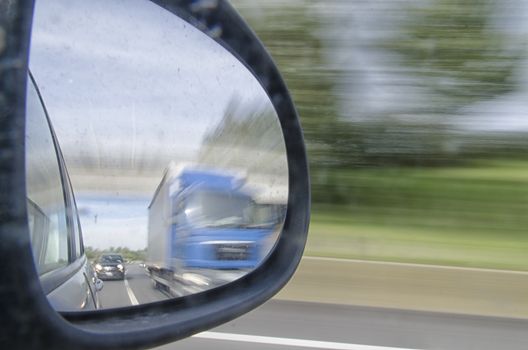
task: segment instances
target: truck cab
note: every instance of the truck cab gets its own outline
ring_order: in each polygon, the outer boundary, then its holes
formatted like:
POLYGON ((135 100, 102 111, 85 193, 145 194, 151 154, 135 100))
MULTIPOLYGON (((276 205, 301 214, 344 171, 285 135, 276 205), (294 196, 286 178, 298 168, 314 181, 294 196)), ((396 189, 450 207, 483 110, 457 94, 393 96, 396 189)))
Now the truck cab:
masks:
POLYGON ((232 176, 208 173, 186 172, 181 175, 182 190, 171 197, 173 201, 173 224, 171 229, 174 258, 181 261, 184 266, 190 268, 234 269, 253 268, 263 259, 262 252, 265 238, 271 234, 269 227, 256 221, 256 206, 250 194, 241 190, 240 185, 232 176))
POLYGON ((270 250, 280 229, 279 224, 283 220, 269 213, 278 209, 269 204, 265 205, 255 202, 255 195, 247 185, 245 177, 226 171, 186 167, 176 171, 172 167, 167 171, 157 190, 149 207, 149 242, 147 250, 149 261, 149 268, 156 286, 167 285, 167 279, 172 280, 171 288, 177 280, 181 284, 186 284, 189 280, 204 287, 210 287, 222 284, 237 277, 258 266, 270 250))

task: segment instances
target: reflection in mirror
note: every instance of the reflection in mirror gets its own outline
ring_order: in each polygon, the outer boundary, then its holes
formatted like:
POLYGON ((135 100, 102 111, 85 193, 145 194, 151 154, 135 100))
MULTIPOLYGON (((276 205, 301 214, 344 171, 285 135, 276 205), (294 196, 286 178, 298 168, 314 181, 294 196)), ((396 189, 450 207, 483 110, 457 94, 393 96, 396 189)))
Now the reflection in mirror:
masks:
MULTIPOLYGON (((93 300, 108 308, 146 303, 199 292, 234 280, 258 266, 269 253, 277 240, 286 214, 288 174, 284 141, 276 112, 260 84, 238 60, 213 40, 184 21, 149 1, 53 1, 37 2, 32 37, 30 67, 62 152, 66 171, 59 177, 60 157, 52 173, 53 145, 41 146, 35 135, 45 129, 28 117, 27 139, 28 159, 38 159, 27 166, 28 182, 38 186, 47 177, 55 181, 41 196, 64 197, 66 202, 49 209, 53 230, 49 244, 67 235, 68 239, 54 245, 51 257, 35 255, 43 280, 57 270, 82 261, 84 252, 88 260, 79 271, 85 274, 93 300), (67 172, 71 181, 77 209, 68 188, 67 172), (77 210, 83 238, 76 223, 77 210)), ((58 309, 76 309, 75 305, 86 305, 80 300, 69 301, 81 285, 60 281, 60 286, 47 296, 58 309)), ((34 212, 46 212, 35 207, 40 203, 27 194, 34 212)), ((42 235, 32 230, 32 242, 44 242, 42 235)), ((30 223, 35 223, 35 215, 29 215, 30 223)))

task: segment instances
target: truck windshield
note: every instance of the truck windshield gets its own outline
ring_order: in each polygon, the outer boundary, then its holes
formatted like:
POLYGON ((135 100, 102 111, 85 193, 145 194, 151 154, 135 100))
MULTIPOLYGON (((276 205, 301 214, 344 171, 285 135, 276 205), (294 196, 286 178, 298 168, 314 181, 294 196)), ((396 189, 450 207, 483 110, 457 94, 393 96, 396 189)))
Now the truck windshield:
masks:
POLYGON ((257 224, 254 220, 254 204, 249 196, 227 192, 207 192, 203 191, 192 194, 188 199, 185 209, 185 213, 188 222, 194 226, 205 227, 248 227, 257 224))

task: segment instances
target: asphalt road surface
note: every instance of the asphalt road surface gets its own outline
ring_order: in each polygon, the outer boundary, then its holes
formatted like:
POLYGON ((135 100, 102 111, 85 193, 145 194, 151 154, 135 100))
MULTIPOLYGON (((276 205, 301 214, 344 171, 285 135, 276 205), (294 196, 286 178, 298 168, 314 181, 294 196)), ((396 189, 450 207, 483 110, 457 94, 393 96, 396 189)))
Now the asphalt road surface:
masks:
MULTIPOLYGON (((337 349, 360 350, 426 349, 444 349, 448 350, 465 349, 494 349, 528 349, 528 321, 515 319, 410 311, 404 310, 276 300, 272 300, 257 309, 231 322, 188 339, 162 346, 157 349, 206 349, 225 350, 250 349, 254 350, 267 349, 337 349)), ((153 288, 149 278, 143 269, 136 265, 127 266, 128 270, 126 281, 106 281, 100 296, 104 307, 116 307, 166 299, 165 295, 153 288)))

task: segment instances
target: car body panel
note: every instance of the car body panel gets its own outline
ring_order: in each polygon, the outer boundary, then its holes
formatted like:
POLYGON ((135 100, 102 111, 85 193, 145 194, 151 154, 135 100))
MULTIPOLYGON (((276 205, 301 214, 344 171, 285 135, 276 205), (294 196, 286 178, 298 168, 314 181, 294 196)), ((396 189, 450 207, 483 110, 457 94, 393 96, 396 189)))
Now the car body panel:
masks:
POLYGON ((84 262, 77 271, 63 283, 47 295, 49 301, 54 308, 58 310, 68 311, 89 310, 98 309, 98 303, 94 294, 96 290, 90 286, 90 282, 89 275, 91 271, 91 267, 84 262))
MULTIPOLYGON (((30 150, 38 154, 31 155, 32 163, 27 163, 27 175, 37 179, 43 171, 53 169, 60 178, 60 187, 54 190, 60 190, 64 199, 64 212, 58 213, 66 223, 64 230, 67 237, 55 238, 51 223, 51 219, 47 217, 47 213, 29 198, 31 194, 28 188, 28 204, 33 211, 30 217, 34 223, 31 230, 35 263, 39 268, 42 287, 47 296, 50 303, 56 310, 67 311, 90 310, 97 309, 99 305, 95 284, 96 278, 83 250, 82 237, 74 196, 64 160, 56 137, 48 117, 46 109, 36 83, 30 74, 27 97, 29 106, 28 113, 32 113, 32 118, 50 130, 42 130, 42 128, 26 128, 26 141, 30 150), (46 262, 49 246, 48 240, 67 240, 68 261, 61 260, 59 264, 52 265, 48 267, 46 262), (38 140, 48 138, 52 144, 48 150, 54 150, 56 161, 51 161, 40 154, 41 150, 37 147, 29 147, 38 140), (43 265, 46 269, 42 270, 43 265)), ((49 205, 43 202, 44 207, 49 205)))

